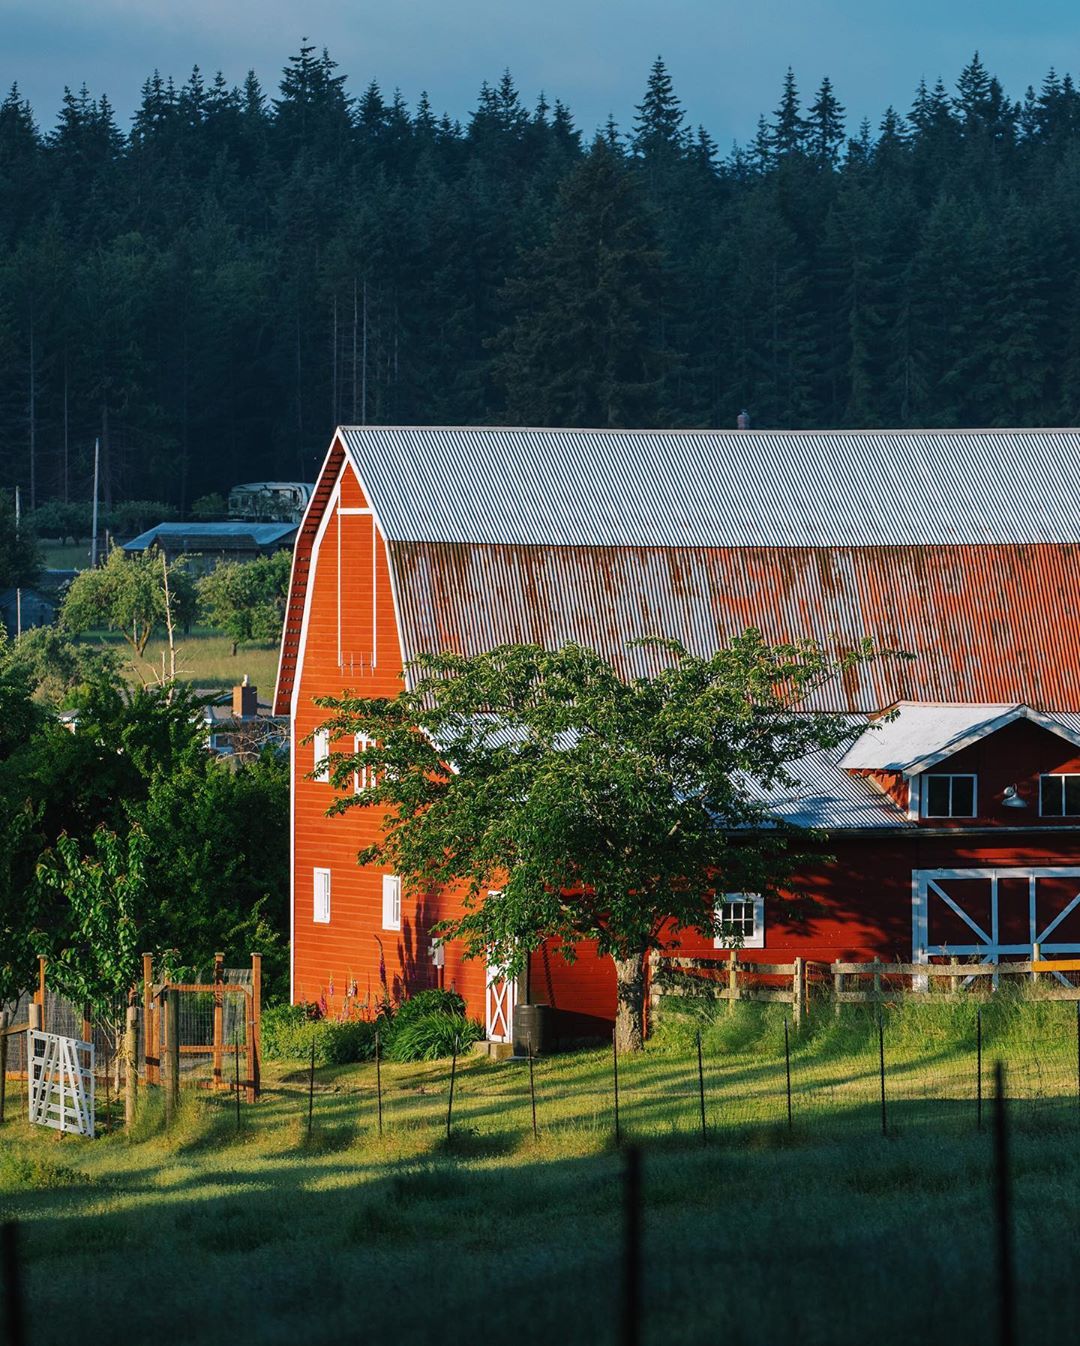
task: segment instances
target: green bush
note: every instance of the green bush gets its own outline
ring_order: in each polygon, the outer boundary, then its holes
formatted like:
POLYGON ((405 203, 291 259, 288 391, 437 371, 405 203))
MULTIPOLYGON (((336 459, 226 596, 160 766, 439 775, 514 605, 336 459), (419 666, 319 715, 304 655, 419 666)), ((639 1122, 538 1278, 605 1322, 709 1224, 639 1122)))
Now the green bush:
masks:
POLYGON ((460 1053, 473 1043, 483 1038, 485 1030, 478 1021, 470 1020, 457 1013, 437 1010, 400 1019, 401 1014, 393 1026, 386 1054, 393 1061, 402 1063, 434 1060, 453 1055, 455 1048, 460 1053))
POLYGON ((376 1022, 361 1020, 340 1021, 313 1017, 310 1007, 302 1005, 279 1005, 267 1009, 262 1016, 262 1048, 265 1059, 310 1062, 312 1040, 315 1044, 315 1060, 318 1065, 338 1065, 374 1059, 376 1022))
POLYGON ((400 1004, 395 1012, 393 1022, 395 1027, 422 1016, 437 1012, 449 1014, 464 1018, 466 1011, 466 1002, 461 994, 453 990, 427 989, 417 993, 400 1004))

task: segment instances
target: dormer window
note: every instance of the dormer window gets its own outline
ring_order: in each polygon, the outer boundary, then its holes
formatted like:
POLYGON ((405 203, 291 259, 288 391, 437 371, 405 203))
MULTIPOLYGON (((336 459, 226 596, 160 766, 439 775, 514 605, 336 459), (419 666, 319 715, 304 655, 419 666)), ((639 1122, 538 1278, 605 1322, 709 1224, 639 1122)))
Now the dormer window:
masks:
POLYGON ((1080 816, 1080 774, 1063 773, 1040 775, 1040 814, 1045 817, 1069 817, 1080 816))
POLYGON ((923 794, 923 816, 929 818, 972 818, 976 816, 976 776, 972 774, 928 774, 924 777, 923 794))

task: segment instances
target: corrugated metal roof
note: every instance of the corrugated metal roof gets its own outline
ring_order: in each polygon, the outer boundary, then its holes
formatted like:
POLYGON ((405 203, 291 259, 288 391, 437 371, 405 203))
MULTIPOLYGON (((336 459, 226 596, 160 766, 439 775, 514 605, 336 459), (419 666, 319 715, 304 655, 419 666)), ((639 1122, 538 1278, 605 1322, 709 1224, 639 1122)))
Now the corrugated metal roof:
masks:
POLYGON ((935 431, 646 431, 345 426, 340 433, 388 541, 580 546, 715 547, 835 547, 1080 542, 1080 430, 935 431))
POLYGON ((924 766, 951 754, 1017 719, 1028 719, 1054 733, 1075 741, 1080 720, 1078 715, 1052 716, 1038 713, 1023 705, 992 705, 918 704, 902 703, 895 718, 881 725, 869 727, 851 746, 839 765, 848 770, 903 771, 924 766))
POLYGON ((168 540, 174 549, 188 547, 196 550, 246 540, 255 546, 267 546, 286 539, 297 533, 298 525, 294 523, 261 523, 223 522, 219 523, 161 523, 123 545, 126 551, 143 551, 159 540, 168 540))
POLYGON ((756 782, 746 782, 749 796, 764 803, 774 817, 797 826, 831 829, 911 829, 917 826, 894 802, 871 785, 866 778, 847 774, 838 763, 845 750, 843 745, 809 755, 789 767, 791 774, 799 780, 799 787, 790 791, 767 791, 756 782))
POLYGON ((406 659, 422 652, 480 653, 503 643, 533 642, 552 649, 572 640, 594 648, 627 674, 657 666, 660 655, 626 649, 626 641, 647 636, 673 637, 703 656, 752 625, 772 644, 808 636, 835 650, 849 650, 868 635, 882 647, 914 652, 915 661, 883 661, 861 668, 817 700, 826 709, 876 712, 902 701, 1024 703, 1045 711, 1080 710, 1080 558, 1080 546, 1040 546, 834 549, 734 548, 724 549, 558 548, 400 543, 390 544, 406 659))

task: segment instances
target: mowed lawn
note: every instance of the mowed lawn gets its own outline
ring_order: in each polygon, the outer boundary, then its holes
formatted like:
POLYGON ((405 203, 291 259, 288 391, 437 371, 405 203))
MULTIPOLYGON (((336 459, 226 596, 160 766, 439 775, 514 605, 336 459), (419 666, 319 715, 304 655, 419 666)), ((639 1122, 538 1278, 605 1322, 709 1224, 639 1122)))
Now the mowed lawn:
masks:
MULTIPOLYGON (((92 1323, 94 1340, 183 1342, 614 1343, 619 1339, 623 1157, 614 1144, 611 1053, 591 1051, 540 1060, 535 1070, 539 1140, 533 1139, 528 1066, 468 1057, 457 1066, 452 1138, 445 1139, 450 1063, 382 1067, 384 1136, 378 1136, 375 1068, 364 1065, 317 1070, 310 1139, 306 1068, 267 1066, 264 1099, 242 1107, 238 1130, 232 1099, 189 1091, 170 1134, 163 1130, 159 1098, 150 1090, 134 1134, 84 1141, 34 1132, 19 1118, 0 1132, 0 1205, 21 1222, 33 1343, 68 1342, 92 1323), (58 1311, 58 1288, 76 1318, 58 1311)), ((876 1024, 821 1025, 794 1041, 792 1128, 787 1127, 785 1062, 777 1017, 715 1023, 704 1033, 707 1141, 702 1142, 694 1026, 672 1031, 637 1059, 620 1059, 621 1131, 640 1146, 644 1173, 644 1343, 951 1343, 995 1340, 996 1271, 990 1112, 980 1133, 968 1020, 951 1016, 922 1034, 895 1020, 887 1025, 887 1134, 882 1136, 876 1024)), ((1075 1252, 1080 1234, 1080 1130, 1071 1006, 1037 1007, 1023 1034, 988 1025, 987 1090, 996 1054, 1012 1064, 1011 1130, 1021 1342, 1071 1338, 1080 1308, 1075 1252)))

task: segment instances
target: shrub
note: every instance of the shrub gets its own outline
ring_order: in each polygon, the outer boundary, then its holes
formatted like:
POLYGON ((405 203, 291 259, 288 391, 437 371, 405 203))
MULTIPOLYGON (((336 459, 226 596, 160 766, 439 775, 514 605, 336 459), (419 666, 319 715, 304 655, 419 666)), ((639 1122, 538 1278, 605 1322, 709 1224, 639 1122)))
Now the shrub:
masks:
POLYGON ((267 1009, 262 1016, 262 1048, 265 1059, 308 1062, 314 1038, 316 1065, 338 1065, 374 1059, 376 1023, 360 1020, 339 1021, 314 1017, 311 1007, 303 1005, 279 1005, 267 1009))
POLYGON ((449 1014, 464 1018, 466 1010, 466 1002, 461 994, 453 990, 436 989, 423 990, 402 1002, 397 1009, 394 1018, 395 1026, 425 1015, 436 1012, 449 1014))
POLYGON ((401 1019, 400 1015, 394 1023, 387 1052, 389 1059, 399 1063, 434 1060, 453 1055, 455 1048, 460 1053, 473 1043, 483 1038, 485 1030, 478 1021, 470 1020, 457 1013, 435 1010, 401 1019))

